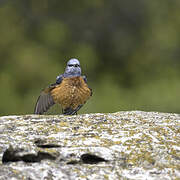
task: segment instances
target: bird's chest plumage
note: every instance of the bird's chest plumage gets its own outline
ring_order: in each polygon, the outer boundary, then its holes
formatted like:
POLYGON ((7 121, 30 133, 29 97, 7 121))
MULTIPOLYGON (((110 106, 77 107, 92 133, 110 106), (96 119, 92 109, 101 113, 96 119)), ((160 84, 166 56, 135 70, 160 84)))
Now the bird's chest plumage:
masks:
POLYGON ((81 77, 77 77, 65 78, 63 79, 60 85, 59 85, 51 91, 51 94, 55 102, 61 104, 61 105, 63 109, 70 108, 74 109, 76 108, 80 105, 85 103, 90 96, 91 95, 91 91, 88 87, 83 78, 80 76, 81 77))

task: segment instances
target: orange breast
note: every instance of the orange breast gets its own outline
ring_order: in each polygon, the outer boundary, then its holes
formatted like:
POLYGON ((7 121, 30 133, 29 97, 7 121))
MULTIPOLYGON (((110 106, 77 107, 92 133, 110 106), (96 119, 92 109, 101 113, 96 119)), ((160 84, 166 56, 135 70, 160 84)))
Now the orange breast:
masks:
POLYGON ((70 78, 64 78, 60 85, 59 85, 51 91, 51 94, 53 98, 55 103, 59 103, 62 107, 63 109, 70 108, 75 109, 80 105, 82 104, 83 105, 89 98, 91 94, 91 90, 90 90, 82 77, 72 77, 70 78))

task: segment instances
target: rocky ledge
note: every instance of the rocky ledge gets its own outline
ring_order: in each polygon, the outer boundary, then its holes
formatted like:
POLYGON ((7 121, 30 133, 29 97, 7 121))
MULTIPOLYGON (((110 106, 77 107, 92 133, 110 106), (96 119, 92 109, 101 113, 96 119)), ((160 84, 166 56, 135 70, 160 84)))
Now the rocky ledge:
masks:
POLYGON ((10 116, 0 117, 0 179, 32 179, 73 179, 142 179, 176 179, 180 178, 180 115, 176 114, 151 112, 132 111, 128 112, 122 112, 103 114, 99 113, 95 114, 86 114, 74 116, 53 115, 32 115, 10 116))

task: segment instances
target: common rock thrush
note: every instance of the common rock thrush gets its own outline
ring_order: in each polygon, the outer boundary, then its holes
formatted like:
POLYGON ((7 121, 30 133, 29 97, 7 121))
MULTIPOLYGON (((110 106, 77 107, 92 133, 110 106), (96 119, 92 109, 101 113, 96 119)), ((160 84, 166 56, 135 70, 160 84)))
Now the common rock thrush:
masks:
POLYGON ((92 95, 92 89, 88 87, 87 82, 86 76, 82 76, 81 74, 81 70, 80 63, 77 59, 70 59, 67 63, 67 65, 64 74, 59 75, 56 79, 56 83, 52 84, 43 90, 38 98, 37 103, 36 102, 34 113, 37 114, 42 114, 48 110, 51 106, 57 103, 61 105, 62 109, 62 113, 66 115, 72 115, 77 114, 77 112, 85 103, 92 95))

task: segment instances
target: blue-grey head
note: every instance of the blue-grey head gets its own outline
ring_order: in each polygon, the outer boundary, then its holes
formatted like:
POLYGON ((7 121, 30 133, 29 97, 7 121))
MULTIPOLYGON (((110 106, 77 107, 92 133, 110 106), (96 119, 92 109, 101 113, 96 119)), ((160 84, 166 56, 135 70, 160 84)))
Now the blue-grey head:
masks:
POLYGON ((72 58, 74 59, 70 59, 67 63, 67 64, 64 74, 65 78, 66 77, 81 76, 81 70, 80 63, 78 59, 72 58))

